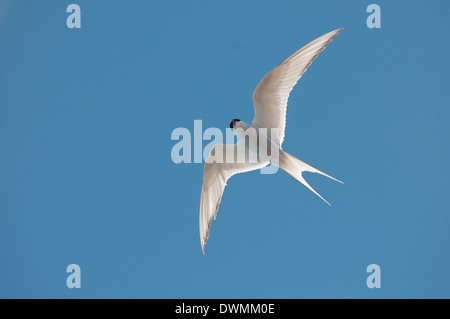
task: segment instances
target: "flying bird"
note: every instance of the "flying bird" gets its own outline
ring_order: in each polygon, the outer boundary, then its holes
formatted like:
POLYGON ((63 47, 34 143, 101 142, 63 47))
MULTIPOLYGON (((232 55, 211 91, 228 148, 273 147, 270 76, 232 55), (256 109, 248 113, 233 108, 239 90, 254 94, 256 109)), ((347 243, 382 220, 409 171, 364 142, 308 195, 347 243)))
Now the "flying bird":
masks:
POLYGON ((205 246, 208 239, 212 220, 216 218, 218 209, 227 180, 233 175, 263 168, 271 163, 280 168, 330 205, 330 204, 309 185, 302 176, 303 171, 318 173, 341 183, 343 183, 299 159, 287 153, 281 149, 285 133, 287 103, 290 92, 304 73, 314 60, 343 28, 325 34, 310 42, 295 52, 280 64, 264 76, 254 91, 253 99, 255 114, 252 124, 247 124, 237 119, 231 120, 230 127, 238 137, 238 142, 234 144, 217 144, 213 146, 205 162, 203 173, 203 180, 200 199, 199 216, 199 228, 201 247, 205 255, 205 246), (256 133, 256 141, 264 140, 268 146, 272 146, 271 155, 274 151, 279 156, 275 159, 262 153, 262 148, 255 148, 241 133, 252 128, 256 133), (241 146, 248 151, 237 161, 237 155, 241 146), (251 156, 256 154, 256 160, 252 160, 251 156), (221 156, 226 160, 216 161, 221 156), (271 131, 276 134, 263 133, 271 131))

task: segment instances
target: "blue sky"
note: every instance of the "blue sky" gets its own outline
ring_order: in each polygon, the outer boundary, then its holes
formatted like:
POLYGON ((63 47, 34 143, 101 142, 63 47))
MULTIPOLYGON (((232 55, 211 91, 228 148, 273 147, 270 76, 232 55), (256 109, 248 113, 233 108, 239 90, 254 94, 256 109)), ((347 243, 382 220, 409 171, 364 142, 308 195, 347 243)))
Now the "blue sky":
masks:
POLYGON ((381 8, 381 29, 368 29, 366 8, 372 1, 159 1, 76 1, 81 8, 81 29, 67 29, 66 22, 68 1, 2 1, 0 10, 0 298, 437 298, 450 298, 450 216, 447 204, 450 151, 448 140, 449 102, 448 1, 375 1, 381 8), (169 136, 176 127, 193 128, 194 120, 201 119, 204 127, 226 128, 234 117, 250 123, 253 117, 252 92, 262 77, 298 48, 322 34, 340 27, 346 28, 310 67, 292 92, 289 102, 284 149, 346 183, 342 185, 316 174, 304 174, 311 185, 333 205, 329 206, 280 170, 276 175, 242 174, 230 178, 203 257, 198 232, 198 212, 203 164, 173 164, 170 155, 174 144, 169 136), (66 266, 77 263, 81 268, 81 289, 66 288, 66 266), (376 263, 381 267, 381 289, 368 289, 366 266, 376 263))

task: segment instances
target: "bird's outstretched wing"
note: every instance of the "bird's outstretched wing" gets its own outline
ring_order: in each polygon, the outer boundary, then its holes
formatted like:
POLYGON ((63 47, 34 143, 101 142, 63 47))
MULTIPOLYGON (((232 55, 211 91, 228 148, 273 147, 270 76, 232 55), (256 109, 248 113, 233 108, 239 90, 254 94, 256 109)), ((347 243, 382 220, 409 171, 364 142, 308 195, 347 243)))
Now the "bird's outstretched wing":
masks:
POLYGON ((205 252, 205 245, 208 239, 212 220, 216 218, 217 212, 226 183, 229 178, 237 173, 241 173, 259 169, 269 164, 269 162, 260 161, 258 158, 250 156, 248 151, 238 159, 238 151, 241 152, 244 148, 238 148, 238 144, 216 144, 211 150, 204 166, 203 177, 203 181, 200 200, 199 215, 199 227, 200 239, 203 255, 205 252))
POLYGON ((252 124, 258 127, 270 129, 273 128, 279 129, 278 139, 277 143, 280 147, 284 139, 286 120, 286 108, 289 95, 295 85, 306 70, 316 58, 342 29, 342 28, 330 32, 312 41, 301 48, 294 53, 274 69, 265 75, 256 88, 253 94, 253 98, 255 113, 254 119, 252 124))

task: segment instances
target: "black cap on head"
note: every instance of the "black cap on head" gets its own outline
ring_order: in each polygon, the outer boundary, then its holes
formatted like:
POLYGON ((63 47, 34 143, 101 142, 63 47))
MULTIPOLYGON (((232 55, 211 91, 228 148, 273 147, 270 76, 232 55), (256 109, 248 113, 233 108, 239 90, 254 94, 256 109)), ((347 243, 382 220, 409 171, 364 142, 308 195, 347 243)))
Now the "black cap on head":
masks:
POLYGON ((234 124, 233 126, 234 122, 238 122, 241 120, 237 119, 233 119, 230 123, 230 128, 233 129, 234 128, 234 124))

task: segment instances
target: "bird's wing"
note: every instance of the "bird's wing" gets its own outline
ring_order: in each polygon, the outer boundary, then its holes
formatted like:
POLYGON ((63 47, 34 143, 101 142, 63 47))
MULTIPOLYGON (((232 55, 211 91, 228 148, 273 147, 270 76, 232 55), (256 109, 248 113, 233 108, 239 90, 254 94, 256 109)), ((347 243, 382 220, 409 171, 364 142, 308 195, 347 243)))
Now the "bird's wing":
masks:
POLYGON ((246 154, 238 158, 237 154, 246 148, 239 148, 240 143, 236 144, 217 144, 212 148, 204 165, 203 177, 203 181, 200 200, 199 215, 199 227, 201 246, 204 255, 205 252, 205 245, 208 240, 212 219, 216 217, 221 198, 228 179, 233 175, 259 169, 269 164, 269 162, 259 161, 256 157, 252 159, 247 150, 246 154))
POLYGON ((294 53, 274 69, 265 75, 256 88, 253 94, 253 98, 255 113, 253 123, 256 127, 269 129, 274 128, 278 129, 278 136, 274 139, 280 147, 284 139, 286 120, 286 108, 289 95, 295 85, 306 70, 316 58, 342 29, 342 28, 327 33, 305 45, 294 53))

